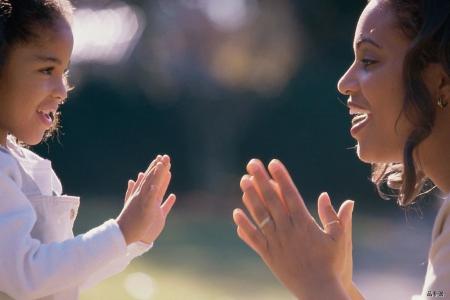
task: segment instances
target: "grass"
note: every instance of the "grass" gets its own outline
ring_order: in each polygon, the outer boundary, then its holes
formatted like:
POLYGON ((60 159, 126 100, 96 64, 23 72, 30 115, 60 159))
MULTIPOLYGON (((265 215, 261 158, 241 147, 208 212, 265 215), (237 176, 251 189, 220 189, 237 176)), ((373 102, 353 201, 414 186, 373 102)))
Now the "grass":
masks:
MULTIPOLYGON (((134 260, 125 271, 110 278, 91 289, 81 294, 81 300, 118 300, 131 299, 144 300, 148 299, 155 300, 249 300, 294 299, 278 282, 256 254, 240 241, 236 235, 234 226, 231 222, 230 218, 197 216, 184 213, 171 215, 163 233, 149 252, 134 260)), ((80 210, 75 232, 83 232, 109 217, 116 216, 120 209, 101 201, 94 204, 83 203, 80 210)))
MULTIPOLYGON (((192 211, 202 211, 201 206, 191 210, 178 206, 176 211, 170 217, 164 231, 151 250, 140 258, 135 259, 125 271, 114 276, 82 294, 80 300, 122 300, 126 299, 151 300, 288 300, 294 299, 274 277, 257 255, 246 246, 237 236, 230 215, 217 215, 210 211, 194 213, 192 211)), ((408 299, 414 293, 418 293, 422 284, 425 269, 423 264, 426 260, 433 217, 429 216, 424 219, 411 218, 406 221, 402 212, 395 209, 396 216, 389 216, 380 212, 358 213, 354 217, 353 231, 354 243, 355 281, 368 299, 374 298, 393 299, 408 299), (388 287, 390 283, 391 289, 381 296, 380 286, 388 287)), ((120 204, 121 201, 100 201, 94 203, 86 201, 82 202, 75 232, 83 232, 110 218, 118 215, 122 207, 111 205, 112 202, 120 204)), ((313 213, 316 208, 310 208, 313 213)))

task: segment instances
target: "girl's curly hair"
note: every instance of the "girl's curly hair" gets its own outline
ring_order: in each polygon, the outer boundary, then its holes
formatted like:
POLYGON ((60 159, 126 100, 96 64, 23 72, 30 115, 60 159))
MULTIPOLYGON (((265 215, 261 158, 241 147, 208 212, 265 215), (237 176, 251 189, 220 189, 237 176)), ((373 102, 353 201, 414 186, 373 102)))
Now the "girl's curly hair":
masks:
MULTIPOLYGON (((63 19, 71 22, 73 11, 73 6, 69 0, 0 0, 0 72, 6 60, 8 59, 9 53, 13 46, 19 43, 31 43, 39 39, 37 28, 51 28, 56 26, 57 21, 63 19)), ((50 137, 59 128, 59 114, 56 114, 52 126, 45 134, 44 138, 50 137)))

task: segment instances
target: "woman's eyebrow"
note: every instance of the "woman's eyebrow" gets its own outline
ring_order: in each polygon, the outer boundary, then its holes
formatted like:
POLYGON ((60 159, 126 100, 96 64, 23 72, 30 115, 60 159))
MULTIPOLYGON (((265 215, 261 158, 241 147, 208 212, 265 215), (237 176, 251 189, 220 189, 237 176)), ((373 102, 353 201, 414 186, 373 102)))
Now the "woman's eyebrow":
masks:
POLYGON ((358 49, 362 44, 367 43, 372 45, 376 47, 377 48, 382 49, 382 47, 374 41, 372 39, 365 37, 362 38, 358 40, 359 41, 355 43, 356 47, 354 48, 358 49))

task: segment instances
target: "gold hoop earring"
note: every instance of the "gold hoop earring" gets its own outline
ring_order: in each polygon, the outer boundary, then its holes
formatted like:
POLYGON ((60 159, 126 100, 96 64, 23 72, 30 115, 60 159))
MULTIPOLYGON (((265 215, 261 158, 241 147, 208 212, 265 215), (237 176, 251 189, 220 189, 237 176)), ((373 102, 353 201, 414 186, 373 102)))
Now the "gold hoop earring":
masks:
POLYGON ((445 109, 447 107, 448 103, 448 101, 446 101, 442 98, 444 97, 439 97, 438 102, 437 100, 437 104, 441 109, 445 109))

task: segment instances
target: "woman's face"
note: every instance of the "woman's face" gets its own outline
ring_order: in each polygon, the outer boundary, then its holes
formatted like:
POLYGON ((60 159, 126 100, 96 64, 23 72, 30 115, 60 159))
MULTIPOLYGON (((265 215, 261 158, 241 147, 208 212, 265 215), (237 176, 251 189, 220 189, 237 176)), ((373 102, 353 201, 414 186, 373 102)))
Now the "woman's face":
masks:
POLYGON ((402 79, 402 69, 405 55, 411 42, 396 24, 396 20, 389 4, 384 0, 372 0, 366 7, 360 17, 355 31, 354 42, 355 61, 339 81, 338 88, 341 93, 349 96, 348 105, 353 116, 351 134, 357 141, 357 152, 360 160, 370 163, 378 163, 401 162, 403 157, 403 150, 405 142, 412 130, 412 126, 402 113, 405 92, 402 79))

